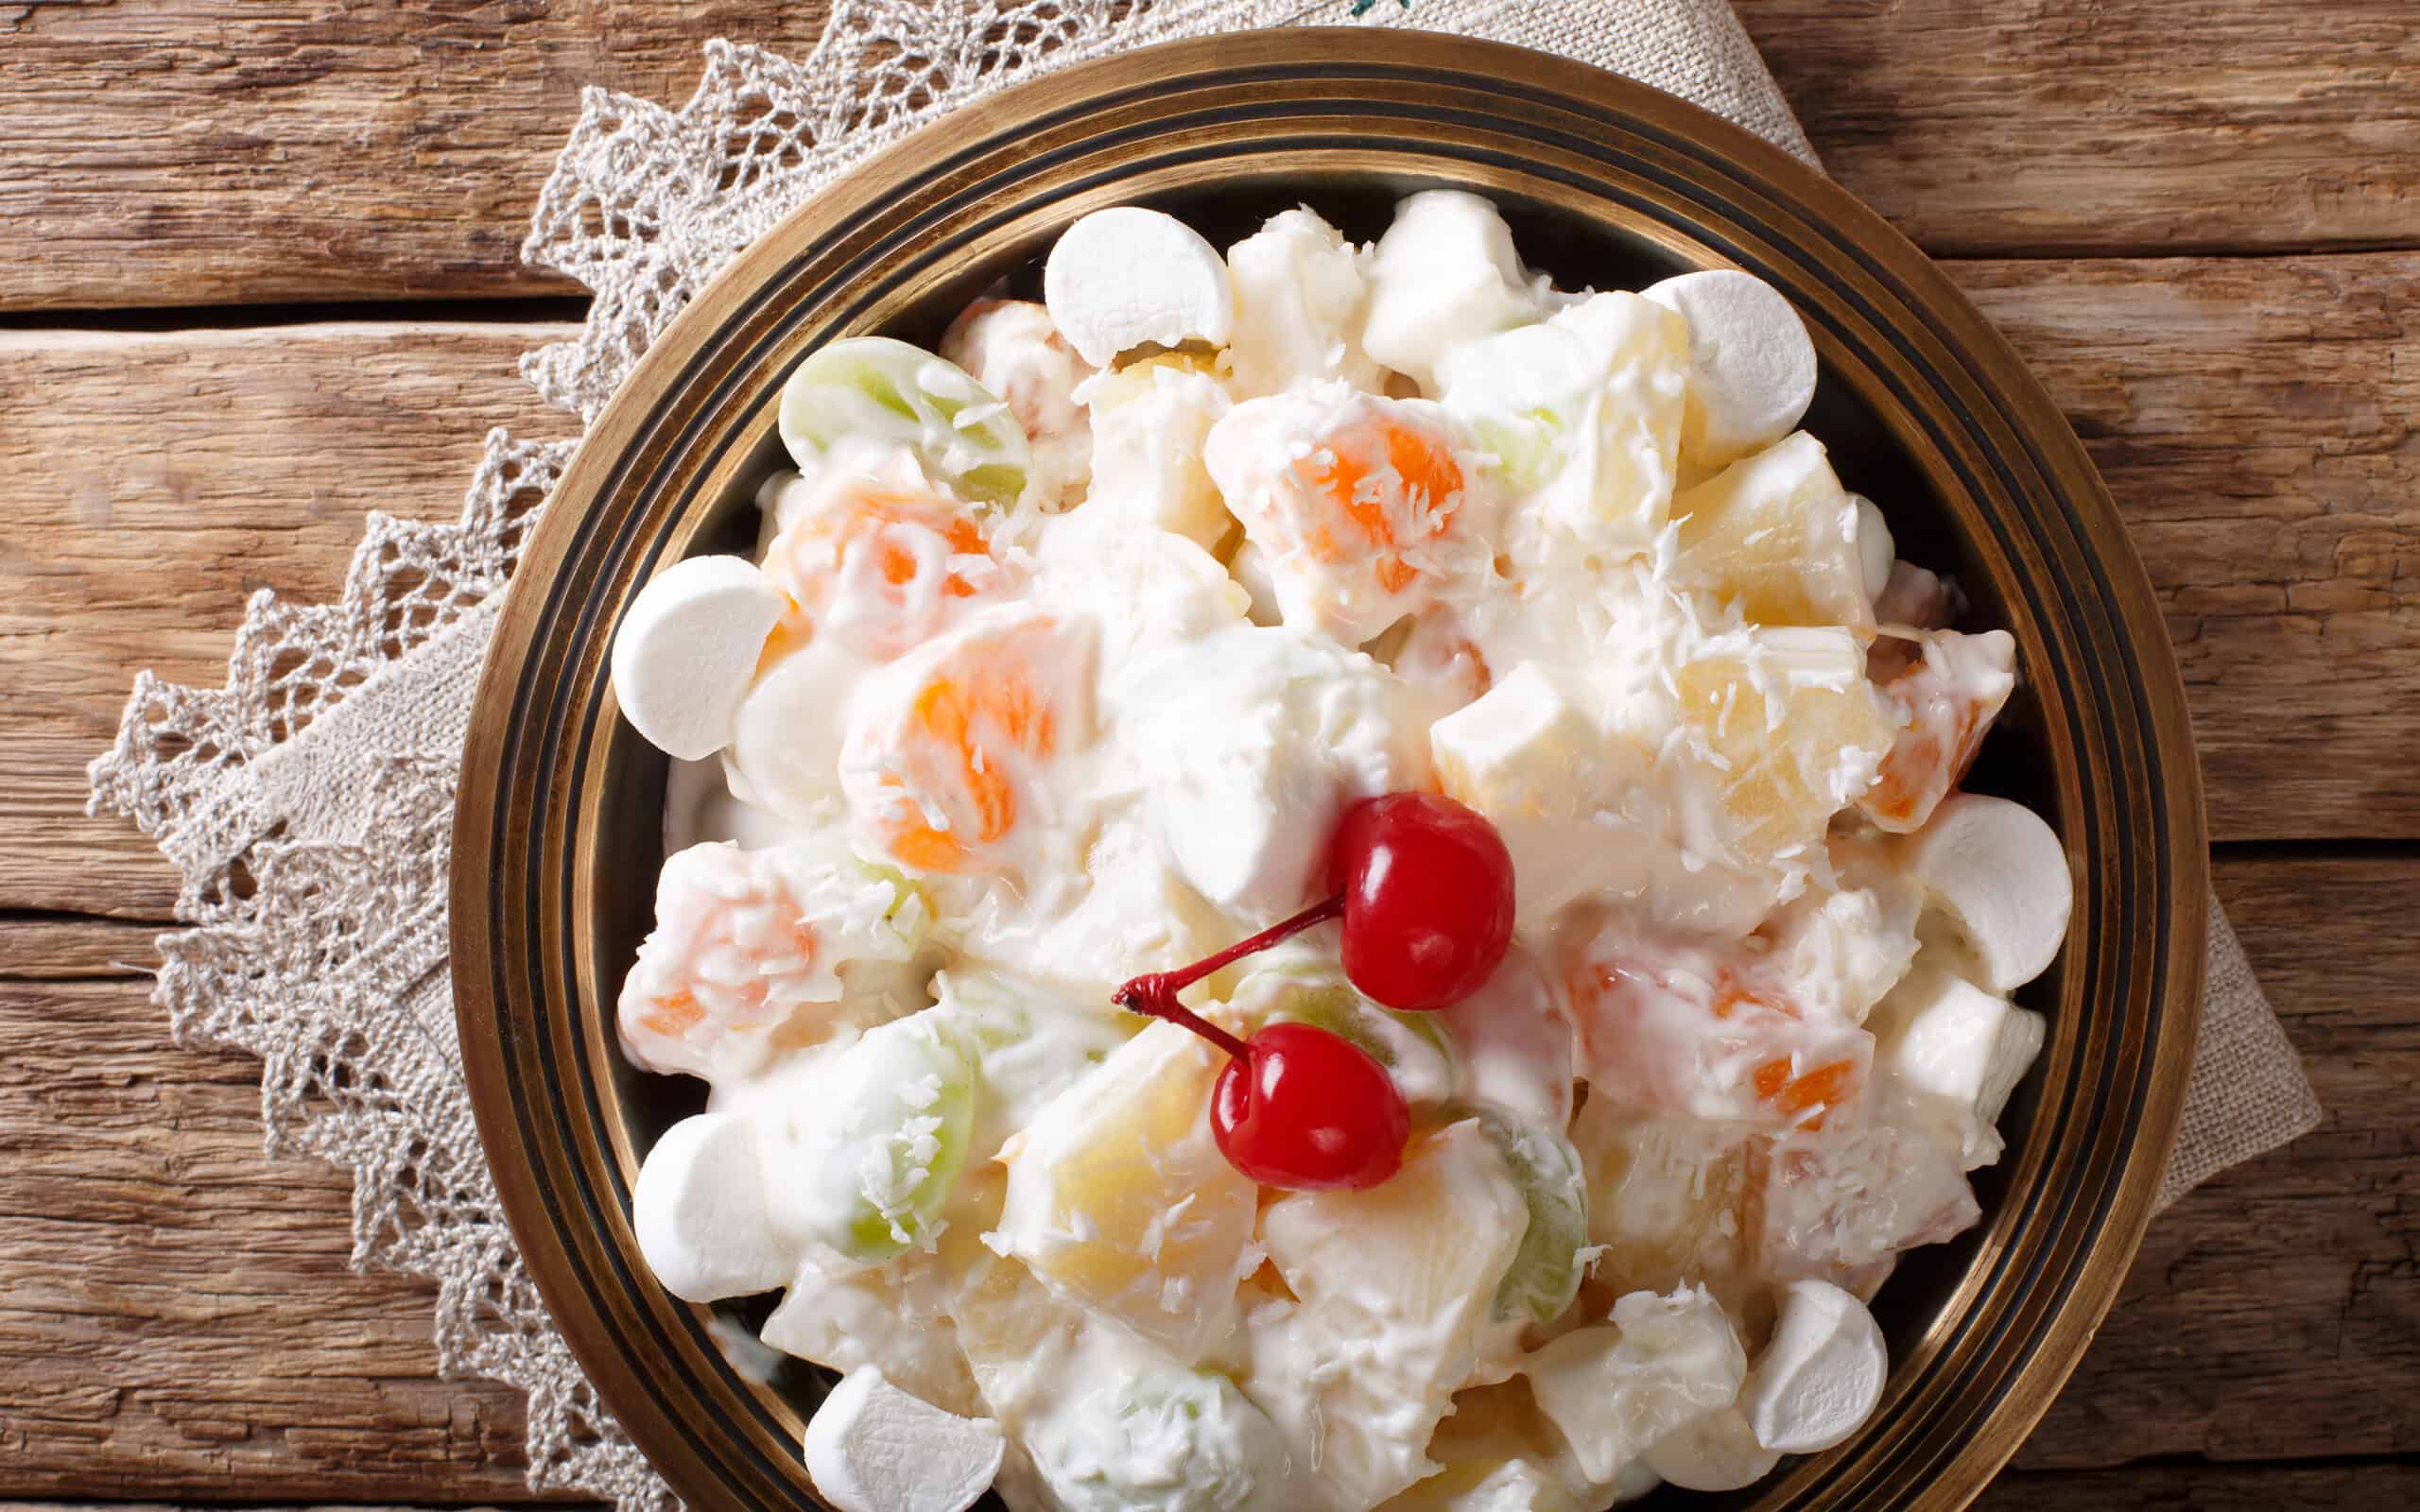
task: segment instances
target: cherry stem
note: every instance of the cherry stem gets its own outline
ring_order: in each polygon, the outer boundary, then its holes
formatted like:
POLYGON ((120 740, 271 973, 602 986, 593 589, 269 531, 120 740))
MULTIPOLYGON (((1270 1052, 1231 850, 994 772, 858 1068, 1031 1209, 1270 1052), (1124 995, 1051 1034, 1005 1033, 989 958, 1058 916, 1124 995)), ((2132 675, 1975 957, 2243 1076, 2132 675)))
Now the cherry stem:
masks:
POLYGON ((1114 1002, 1126 1009, 1181 1024, 1240 1059, 1248 1056, 1246 1042, 1181 1005, 1176 993, 1238 959, 1269 949, 1311 927, 1342 916, 1345 897, 1340 893, 1193 964, 1174 971, 1148 973, 1129 981, 1114 994, 1114 1002))

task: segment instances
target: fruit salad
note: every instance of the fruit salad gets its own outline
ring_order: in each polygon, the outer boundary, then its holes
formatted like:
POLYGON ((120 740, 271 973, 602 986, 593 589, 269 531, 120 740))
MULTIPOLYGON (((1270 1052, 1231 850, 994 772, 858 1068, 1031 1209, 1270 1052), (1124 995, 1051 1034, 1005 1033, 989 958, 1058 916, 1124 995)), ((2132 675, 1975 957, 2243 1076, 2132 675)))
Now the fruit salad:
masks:
POLYGON ((1906 1250, 1952 1238, 1979 1218, 1969 1173, 2001 1156, 2000 1110, 2044 1043, 2044 1020, 2011 999, 2060 953, 2071 902, 2067 851, 2025 806, 1961 786, 2017 677, 2010 634, 1960 629, 1957 586, 1896 556, 1887 516, 1801 424, 1819 379, 1816 348, 1786 298, 1742 271, 1693 271, 1638 290, 1569 290, 1526 266, 1494 205, 1436 190, 1408 198, 1374 245, 1294 208, 1222 252, 1176 218, 1136 206, 1084 216, 1052 247, 1034 301, 1007 286, 965 308, 931 351, 871 335, 829 343, 786 375, 778 430, 794 467, 763 483, 754 549, 665 569, 631 602, 612 658, 620 712, 673 762, 655 923, 619 988, 619 1043, 639 1069, 702 1079, 708 1100, 647 1153, 631 1215, 646 1261, 669 1292, 698 1304, 774 1293, 762 1343, 842 1376, 804 1435, 806 1472, 843 1512, 953 1512, 993 1489, 1017 1512, 1556 1512, 1607 1507, 1662 1484, 1727 1491, 1851 1437, 1881 1403, 1890 1362, 1868 1305, 1906 1250))

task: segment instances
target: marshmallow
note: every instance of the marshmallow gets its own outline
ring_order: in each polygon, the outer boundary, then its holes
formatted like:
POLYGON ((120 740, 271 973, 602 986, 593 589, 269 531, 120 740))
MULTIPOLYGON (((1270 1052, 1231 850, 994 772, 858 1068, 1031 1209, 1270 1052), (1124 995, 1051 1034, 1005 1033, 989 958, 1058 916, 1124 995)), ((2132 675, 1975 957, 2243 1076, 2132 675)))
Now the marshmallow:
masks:
POLYGON ((1689 322, 1691 370, 1682 450, 1702 466, 1720 466, 1777 440, 1794 429, 1811 403, 1817 381, 1817 355, 1801 318, 1784 296, 1761 280, 1741 271, 1717 268, 1666 280, 1643 291, 1645 297, 1677 311, 1689 322))
POLYGON ((1979 985, 1995 993, 2007 993, 2040 975, 2056 956, 2065 936, 2073 903, 2073 886, 2065 849, 2048 824, 2025 806, 2002 799, 1961 793, 1941 803, 1926 827, 1901 843, 1904 865, 1938 906, 1955 921, 1972 954, 1979 985))
POLYGON ((1878 1402, 1888 1370, 1887 1349, 1879 1328, 1858 1298, 1829 1282, 1802 1279, 1786 1287, 1774 1334, 1750 1374, 1739 1402, 1758 1443, 1780 1452, 1809 1453, 1830 1449, 1847 1440, 1869 1418, 1878 1402))
POLYGON ((1627 741, 1602 733, 1572 690, 1537 663, 1525 661, 1476 700, 1430 726, 1430 750, 1445 794, 1486 816, 1499 831, 1514 862, 1516 916, 1523 928, 1544 924, 1582 894, 1632 881, 1637 859, 1589 819, 1598 809, 1618 808, 1622 791, 1647 774, 1647 758, 1627 741))
POLYGON ((1869 599, 1879 599, 1889 583, 1895 556, 1895 541, 1879 508, 1871 499, 1852 492, 1849 496, 1857 510, 1854 537, 1860 565, 1863 588, 1869 599))
POLYGON ((612 680, 623 714, 650 743, 672 756, 693 760, 712 755, 728 744, 736 712, 769 637, 787 605, 753 564, 738 557, 710 556, 683 560, 650 580, 633 601, 614 637, 611 660, 612 680))
POLYGON ((1415 193, 1398 204, 1392 225, 1377 244, 1370 267, 1371 294, 1362 340, 1369 356, 1416 381, 1425 392, 1434 390, 1438 360, 1449 346, 1536 321, 1541 316, 1508 228, 1492 203, 1475 195, 1450 189, 1415 193))
POLYGON ((1379 368, 1359 349, 1359 327, 1368 289, 1356 250, 1334 227, 1309 210, 1298 208, 1274 215, 1257 232, 1228 249, 1227 263, 1237 297, 1237 318, 1230 346, 1236 389, 1242 398, 1279 392, 1297 382, 1340 377, 1362 388, 1378 388, 1379 368))
POLYGON ((1132 205, 1087 214, 1063 232, 1050 252, 1045 269, 1045 301, 1052 320, 1083 359, 1097 368, 1108 368, 1116 357, 1148 343, 1173 349, 1191 341, 1225 346, 1234 329, 1236 298, 1225 262, 1215 248, 1190 228, 1165 214, 1132 205))
POLYGON ((777 1238, 767 1219, 756 1134, 752 1124, 734 1114, 710 1112, 687 1118, 669 1128, 648 1154, 633 1193, 631 1223, 644 1259, 662 1285, 686 1301, 706 1302, 769 1291, 788 1281, 796 1266, 796 1250, 777 1238))
POLYGON ((988 1490, 1005 1454, 1005 1439, 997 1423, 986 1418, 965 1418, 947 1413, 890 1385, 879 1369, 869 1366, 851 1371, 817 1409, 802 1438, 805 1466, 819 1492, 840 1512, 964 1512, 988 1490))
POLYGON ((1961 1136, 1966 1170, 1995 1161, 2003 1146, 1996 1124, 2011 1091, 2045 1043, 2046 1021, 1945 971, 1925 965, 1912 971, 1881 1002, 1868 1026, 1877 1037, 1876 1064, 1915 1092, 1944 1101, 1961 1136))
POLYGON ((1690 1419, 1650 1445, 1641 1456, 1648 1468, 1663 1479, 1685 1489, 1710 1492, 1737 1490, 1762 1479, 1777 1465, 1780 1454, 1758 1444, 1746 1418, 1737 1407, 1724 1407, 1690 1419))

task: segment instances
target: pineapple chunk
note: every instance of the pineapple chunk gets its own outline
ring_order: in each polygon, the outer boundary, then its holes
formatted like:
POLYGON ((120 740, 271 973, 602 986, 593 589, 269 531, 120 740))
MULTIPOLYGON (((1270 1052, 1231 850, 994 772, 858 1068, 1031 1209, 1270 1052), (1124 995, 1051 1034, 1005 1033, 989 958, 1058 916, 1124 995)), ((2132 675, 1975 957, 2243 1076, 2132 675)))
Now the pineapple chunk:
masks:
POLYGON ((1248 1248, 1258 1189, 1230 1164, 1215 1143, 1207 1115, 1212 1088, 1222 1062, 1202 1040, 1182 1027, 1163 1022, 1144 1030, 1046 1106, 1000 1157, 1009 1166, 1008 1194, 994 1246, 1028 1266, 1056 1295, 1121 1322, 1183 1365, 1192 1365, 1236 1324, 1237 1284, 1258 1263, 1248 1248))
POLYGON ((1679 522, 1675 581, 1736 598, 1746 620, 1763 626, 1846 627, 1863 643, 1874 636, 1876 625, 1858 543, 1858 511, 1825 457, 1824 444, 1800 431, 1679 495, 1672 506, 1679 522))
POLYGON ((1760 1285, 1754 1270, 1756 1206, 1763 1177, 1763 1142, 1737 1129, 1689 1119, 1628 1118, 1609 1098, 1593 1097, 1574 1121, 1570 1133, 1586 1174, 1589 1242, 1605 1246, 1582 1289, 1579 1313, 1601 1314, 1618 1297, 1636 1291, 1668 1292, 1684 1285, 1703 1284, 1737 1314, 1760 1285))
POLYGON ((1830 817, 1866 790, 1893 740, 1893 723, 1864 675, 1862 653, 1847 630, 1805 628, 1758 631, 1723 639, 1675 673, 1684 721, 1695 735, 1720 799, 1726 833, 1720 838, 1735 863, 1752 869, 1798 861, 1820 849, 1830 817))
POLYGON ((1202 460, 1202 448, 1211 428, 1229 410, 1233 402, 1204 358, 1167 352, 1092 379, 1082 391, 1091 414, 1091 507, 1111 513, 1124 528, 1155 527, 1185 537, 1207 550, 1215 550, 1235 524, 1202 460))
POLYGON ((1465 1121, 1416 1142, 1395 1177, 1365 1192, 1294 1193, 1271 1204, 1261 1215, 1261 1242, 1295 1300, 1264 1303, 1247 1320, 1252 1358, 1244 1387, 1276 1423, 1299 1467, 1308 1467, 1329 1507, 1360 1512, 1436 1471, 1425 1449, 1458 1388, 1470 1378, 1493 1318, 1496 1292, 1515 1255, 1529 1218, 1511 1172, 1478 1123, 1465 1121))
POLYGON ((1733 1405, 1747 1376, 1747 1356, 1725 1309, 1703 1287, 1684 1287, 1663 1296, 1642 1290, 1620 1297, 1612 1310, 1613 1326, 1586 1328, 1562 1336, 1530 1357, 1527 1370, 1541 1409, 1562 1431, 1583 1472, 1596 1482, 1611 1481, 1622 1466, 1691 1419, 1733 1405))
POLYGON ((959 1416, 980 1416, 981 1401, 945 1312, 953 1289, 949 1274, 932 1254, 912 1251, 887 1265, 836 1277, 811 1262, 801 1268, 783 1299, 762 1326, 759 1335, 766 1346, 843 1373, 867 1366, 878 1366, 895 1386, 959 1416))

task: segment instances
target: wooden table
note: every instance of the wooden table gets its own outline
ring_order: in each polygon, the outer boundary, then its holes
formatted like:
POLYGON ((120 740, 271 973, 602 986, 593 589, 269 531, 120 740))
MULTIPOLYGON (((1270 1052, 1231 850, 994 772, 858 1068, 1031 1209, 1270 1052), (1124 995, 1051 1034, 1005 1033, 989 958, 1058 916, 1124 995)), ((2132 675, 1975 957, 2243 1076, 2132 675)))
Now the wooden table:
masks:
MULTIPOLYGON (((450 519, 488 426, 566 435, 514 374, 514 356, 579 320, 578 290, 516 264, 527 212, 588 82, 677 102, 696 80, 700 40, 724 33, 803 53, 821 26, 821 4, 454 0, 345 6, 316 0, 160 0, 146 6, 37 2, 0 8, 0 1508, 75 1503, 406 1505, 526 1503, 520 1403, 497 1386, 436 1380, 427 1298, 415 1284, 348 1269, 348 1191, 324 1166, 261 1157, 252 1062, 169 1043, 142 971, 176 896, 170 871, 125 824, 83 816, 84 764, 108 743, 135 668, 215 686, 245 596, 265 586, 311 601, 334 597, 366 508, 450 519)), ((2207 772, 2218 885, 2330 1112, 2322 1131, 2197 1191, 2156 1224, 2100 1341, 1985 1505, 2011 1508, 2400 1507, 2420 1504, 2420 0, 1742 0, 1741 9, 1834 173, 1930 249, 2027 352, 2090 444, 2156 577, 2187 673, 2207 772)))

